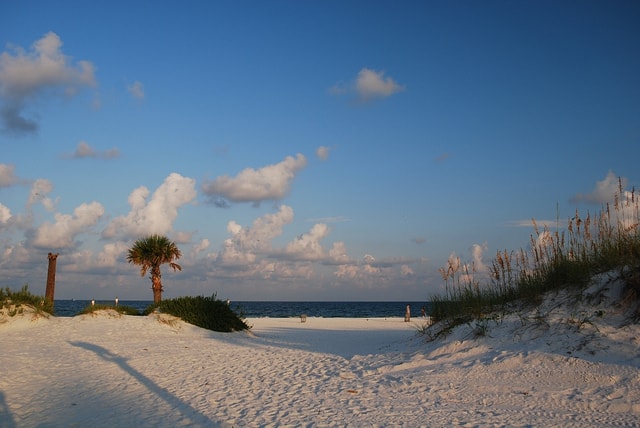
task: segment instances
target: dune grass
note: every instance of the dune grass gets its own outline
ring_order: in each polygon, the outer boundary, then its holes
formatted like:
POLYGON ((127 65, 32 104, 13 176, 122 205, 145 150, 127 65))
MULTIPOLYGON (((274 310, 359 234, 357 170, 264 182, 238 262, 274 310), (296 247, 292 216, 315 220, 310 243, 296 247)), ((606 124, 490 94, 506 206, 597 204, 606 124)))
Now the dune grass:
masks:
POLYGON ((93 313, 97 311, 104 310, 113 310, 121 314, 126 315, 130 315, 134 316, 138 315, 142 315, 138 309, 128 306, 124 305, 117 305, 97 304, 86 306, 79 314, 88 314, 93 313))
POLYGON ((180 318, 186 322, 207 329, 220 332, 229 332, 245 330, 250 328, 242 319, 242 315, 236 314, 229 306, 226 302, 218 300, 215 294, 210 297, 198 296, 181 297, 167 300, 163 300, 150 306, 145 311, 145 315, 157 311, 170 314, 180 318))
MULTIPOLYGON (((215 294, 210 297, 198 296, 194 297, 190 296, 164 300, 156 304, 152 304, 141 313, 138 309, 124 305, 114 305, 98 304, 90 305, 83 309, 79 314, 89 314, 102 310, 113 310, 123 315, 142 316, 158 311, 176 316, 186 322, 200 327, 220 332, 229 332, 245 330, 250 328, 243 320, 242 314, 238 314, 224 302, 217 300, 215 294)), ((41 296, 31 294, 28 289, 28 285, 24 285, 20 291, 13 291, 9 288, 0 289, 0 310, 11 317, 22 314, 25 306, 34 308, 37 314, 45 314, 54 315, 53 303, 41 296)))
POLYGON ((111 305, 97 304, 86 307, 81 313, 84 314, 92 313, 96 311, 110 309, 125 315, 148 315, 156 311, 173 315, 188 323, 207 329, 220 332, 229 332, 249 329, 249 327, 242 319, 242 315, 234 312, 226 303, 217 299, 215 294, 210 297, 196 296, 188 296, 162 300, 147 307, 142 313, 135 308, 122 305, 111 305))
POLYGON ((8 316, 14 316, 20 312, 22 306, 29 306, 35 309, 37 313, 42 313, 53 314, 53 302, 50 301, 41 296, 33 295, 28 289, 28 285, 24 285, 19 291, 12 291, 10 288, 0 289, 0 309, 8 309, 8 316))
MULTIPOLYGON (((508 251, 498 251, 487 271, 480 272, 475 264, 463 264, 459 258, 452 258, 440 272, 445 283, 445 294, 431 296, 432 307, 430 315, 433 323, 444 321, 451 326, 486 318, 490 314, 504 310, 514 301, 526 305, 538 305, 547 291, 571 288, 585 288, 596 274, 614 271, 626 282, 625 301, 640 303, 640 213, 638 200, 634 190, 624 191, 620 180, 619 187, 612 206, 606 204, 596 216, 588 213, 584 217, 578 212, 566 222, 566 228, 561 229, 559 223, 554 231, 545 225, 541 230, 533 219, 533 229, 528 250, 508 251)), ((637 310, 633 322, 640 320, 637 310)))

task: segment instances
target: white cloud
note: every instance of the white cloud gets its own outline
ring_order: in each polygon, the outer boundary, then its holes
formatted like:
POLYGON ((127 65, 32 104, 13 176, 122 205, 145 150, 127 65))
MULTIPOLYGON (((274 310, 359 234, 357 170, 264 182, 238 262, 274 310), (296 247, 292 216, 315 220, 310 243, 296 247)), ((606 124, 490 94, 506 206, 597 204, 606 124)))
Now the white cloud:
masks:
POLYGON ((602 181, 598 181, 593 191, 588 194, 578 194, 573 200, 602 204, 610 204, 610 210, 613 218, 612 223, 631 233, 636 233, 638 226, 636 222, 639 202, 635 190, 627 191, 628 179, 623 177, 618 177, 614 172, 609 171, 607 175, 602 181))
POLYGON ((12 216, 10 209, 1 203, 0 204, 0 224, 6 224, 12 216))
POLYGON ((627 184, 627 178, 618 178, 614 172, 609 171, 606 177, 602 181, 598 181, 594 189, 589 194, 578 194, 572 199, 577 202, 584 202, 601 204, 613 201, 616 194, 618 194, 620 189, 620 183, 623 189, 627 184))
POLYGON ((75 64, 61 52, 62 42, 56 33, 49 32, 33 44, 30 51, 26 53, 21 47, 15 47, 12 53, 6 51, 0 54, 0 99, 3 103, 0 113, 0 119, 4 130, 11 133, 20 134, 35 132, 38 126, 36 121, 23 116, 23 111, 27 106, 45 94, 58 93, 68 97, 76 95, 82 88, 95 86, 96 82, 94 74, 95 70, 92 63, 85 61, 79 61, 75 64))
POLYGON ((379 285, 385 281, 384 271, 390 271, 392 268, 383 268, 377 267, 372 264, 375 260, 373 256, 365 255, 362 262, 358 264, 349 264, 339 265, 334 274, 335 277, 344 280, 353 281, 353 284, 359 287, 371 287, 379 285))
POLYGON ((0 164, 0 188, 5 187, 9 187, 19 182, 18 177, 14 173, 15 167, 12 165, 0 164))
POLYGON ((145 95, 144 86, 140 81, 136 81, 127 87, 128 92, 135 98, 139 100, 145 99, 145 95))
POLYGON ((212 199, 220 197, 237 202, 252 202, 257 203, 267 200, 279 200, 288 195, 293 180, 298 172, 306 166, 307 160, 302 154, 298 154, 296 158, 289 156, 279 163, 266 166, 260 169, 246 168, 235 177, 223 176, 202 184, 202 191, 212 199))
POLYGON ((104 208, 99 202, 93 202, 89 204, 82 204, 75 209, 73 215, 55 213, 55 223, 44 222, 37 229, 33 243, 35 247, 48 248, 69 248, 73 247, 76 236, 88 230, 97 223, 104 213, 104 208))
POLYGON ((195 180, 184 177, 176 173, 171 173, 153 194, 148 202, 149 190, 143 186, 133 190, 128 199, 131 210, 127 215, 115 218, 103 231, 103 237, 108 238, 119 236, 132 239, 151 234, 166 234, 172 229, 172 225, 178 214, 178 208, 193 201, 196 197, 195 180))
POLYGON ((287 245, 285 251, 287 254, 298 260, 322 260, 325 256, 325 252, 321 245, 320 241, 328 235, 329 229, 326 224, 319 223, 314 225, 309 232, 301 235, 287 245))
POLYGON ((190 257, 193 261, 194 260, 198 257, 198 255, 207 250, 210 246, 210 241, 205 238, 201 240, 198 243, 193 245, 190 253, 190 257))
POLYGON ((244 228, 234 221, 229 222, 227 229, 232 236, 224 241, 224 246, 220 255, 220 261, 222 264, 233 265, 256 262, 258 253, 267 253, 271 251, 271 241, 276 237, 282 234, 283 227, 293 221, 293 209, 283 204, 276 213, 270 213, 255 219, 251 227, 244 228))
POLYGON ((72 155, 72 157, 76 158, 91 157, 97 157, 96 153, 87 142, 81 141, 78 145, 75 151, 72 155))
POLYGON ((177 231, 177 232, 173 233, 171 237, 173 241, 177 244, 186 244, 190 242, 193 236, 193 232, 177 231))
POLYGON ((27 203, 27 207, 30 207, 36 203, 41 202, 45 209, 49 211, 55 210, 55 202, 47 196, 50 194, 53 189, 53 184, 49 180, 43 179, 37 179, 33 184, 30 191, 29 198, 27 203))
POLYGON ((352 93, 356 94, 360 102, 366 103, 377 99, 386 98, 392 95, 405 90, 406 86, 398 84, 392 77, 385 77, 385 72, 373 70, 365 67, 361 69, 352 85, 346 85, 342 82, 339 82, 330 89, 330 93, 337 95, 352 93))
POLYGON ((396 83, 391 77, 384 78, 384 71, 377 71, 366 68, 363 68, 358 74, 356 81, 356 89, 362 100, 367 101, 374 98, 384 98, 392 95, 405 89, 405 87, 396 83))
POLYGON ((120 156, 119 150, 115 148, 101 152, 97 151, 85 141, 80 141, 77 146, 76 149, 69 157, 73 159, 90 158, 98 158, 109 159, 116 158, 120 156))
POLYGON ((400 275, 404 277, 412 276, 416 274, 415 273, 413 269, 407 265, 401 265, 400 271, 400 275))
POLYGON ((335 263, 340 263, 344 264, 346 263, 350 263, 350 258, 348 255, 344 242, 335 242, 332 247, 329 251, 329 256, 331 261, 335 263))
POLYGON ((121 241, 115 241, 117 242, 108 243, 103 246, 103 250, 98 254, 97 259, 97 266, 102 267, 113 267, 123 263, 122 257, 129 247, 125 242, 121 241))
POLYGON ((393 269, 389 266, 383 267, 377 266, 376 260, 374 256, 369 254, 365 254, 360 263, 350 263, 339 265, 337 269, 334 272, 334 276, 340 279, 345 280, 354 281, 354 284, 360 287, 369 287, 375 284, 379 284, 385 281, 385 273, 389 272, 393 269))
POLYGON ((484 252, 488 250, 487 242, 483 244, 473 244, 471 248, 472 259, 473 261, 475 272, 480 273, 487 273, 489 270, 483 259, 484 252))

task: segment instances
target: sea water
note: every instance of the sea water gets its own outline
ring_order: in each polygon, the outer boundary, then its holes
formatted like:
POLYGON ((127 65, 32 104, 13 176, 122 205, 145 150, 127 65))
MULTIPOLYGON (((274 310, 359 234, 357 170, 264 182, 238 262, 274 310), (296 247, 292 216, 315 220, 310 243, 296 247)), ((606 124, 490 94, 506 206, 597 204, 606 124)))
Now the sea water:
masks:
MULTIPOLYGON (((428 315, 430 311, 430 304, 426 302, 318 302, 274 301, 233 301, 229 303, 233 310, 245 318, 272 317, 276 318, 297 317, 305 313, 308 317, 319 317, 332 318, 336 317, 355 318, 369 318, 404 317, 406 306, 410 305, 412 317, 420 317, 423 306, 428 315)), ((56 316, 74 316, 78 314, 85 308, 91 305, 91 300, 56 300, 54 306, 54 312, 56 316)), ((117 304, 134 308, 141 312, 151 305, 153 301, 133 300, 135 301, 119 300, 117 304)), ((106 301, 95 301, 96 304, 114 305, 116 300, 106 301)))

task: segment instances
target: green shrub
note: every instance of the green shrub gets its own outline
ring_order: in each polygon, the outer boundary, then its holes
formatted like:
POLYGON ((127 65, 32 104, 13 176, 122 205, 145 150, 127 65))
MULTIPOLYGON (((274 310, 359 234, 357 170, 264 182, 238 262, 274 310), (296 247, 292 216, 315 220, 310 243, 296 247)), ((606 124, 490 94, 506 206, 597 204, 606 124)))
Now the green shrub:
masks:
POLYGON ((152 305, 145 309, 145 314, 149 314, 157 310, 163 313, 167 313, 180 318, 186 322, 207 329, 220 332, 228 332, 239 331, 249 329, 249 327, 224 301, 217 300, 215 294, 210 297, 196 296, 198 297, 181 297, 173 299, 163 300, 158 303, 152 305))
POLYGON ((41 296, 31 294, 28 289, 28 285, 24 285, 20 291, 13 291, 7 287, 8 288, 2 289, 0 287, 0 308, 24 305, 33 307, 36 311, 40 312, 41 311, 49 314, 53 314, 53 302, 41 296))

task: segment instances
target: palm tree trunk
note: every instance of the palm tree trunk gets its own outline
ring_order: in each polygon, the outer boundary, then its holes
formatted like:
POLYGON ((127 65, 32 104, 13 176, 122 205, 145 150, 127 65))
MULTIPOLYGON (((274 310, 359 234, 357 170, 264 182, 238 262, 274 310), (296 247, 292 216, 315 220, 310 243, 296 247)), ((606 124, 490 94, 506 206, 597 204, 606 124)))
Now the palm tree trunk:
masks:
POLYGON ((154 303, 159 303, 162 299, 162 291, 163 291, 161 279, 160 266, 154 266, 151 270, 152 287, 154 299, 154 303))
POLYGON ((59 253, 53 254, 50 251, 48 254, 48 270, 46 286, 45 294, 45 298, 50 301, 53 306, 54 301, 55 289, 56 262, 59 253))

